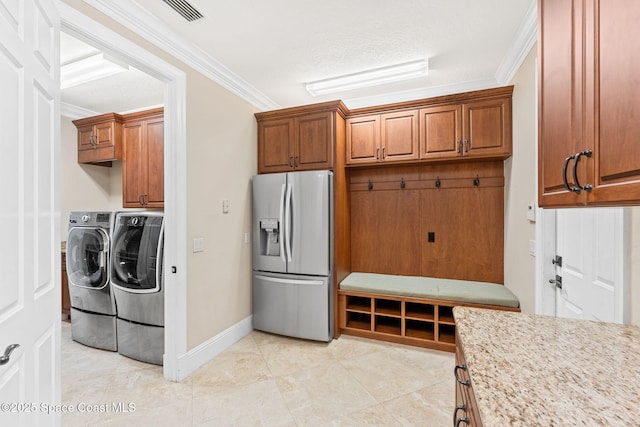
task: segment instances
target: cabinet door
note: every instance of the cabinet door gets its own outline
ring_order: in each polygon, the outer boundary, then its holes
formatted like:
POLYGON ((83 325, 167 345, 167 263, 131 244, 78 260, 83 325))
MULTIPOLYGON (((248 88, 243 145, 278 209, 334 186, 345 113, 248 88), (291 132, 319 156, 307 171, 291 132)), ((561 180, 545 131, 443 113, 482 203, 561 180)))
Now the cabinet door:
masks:
POLYGON ((266 120, 258 122, 258 173, 283 172, 287 172, 293 170, 294 164, 294 158, 295 128, 294 119, 275 119, 273 120, 266 120))
POLYGON ((333 168, 333 112, 324 112, 322 113, 312 114, 300 117, 295 119, 296 134, 297 138, 295 146, 294 165, 296 170, 324 170, 333 168))
POLYGON ((122 172, 123 176, 123 207, 143 207, 144 196, 147 190, 148 163, 144 144, 144 129, 142 121, 126 122, 123 129, 124 155, 122 172))
POLYGON ((511 100, 503 97, 502 99, 490 100, 462 104, 463 128, 463 156, 474 157, 507 158, 511 153, 512 138, 511 123, 511 100))
POLYGON ((369 116, 346 119, 346 126, 347 132, 346 136, 347 164, 358 164, 375 163, 380 161, 380 115, 369 116))
MULTIPOLYGON (((582 82, 582 42, 582 2, 577 0, 541 0, 538 4, 538 65, 539 82, 538 93, 539 97, 538 132, 539 143, 538 152, 538 200, 540 206, 547 207, 576 205, 585 203, 584 193, 578 194, 566 190, 563 181, 563 168, 567 158, 582 150, 582 105, 583 101, 582 82)), ((572 160, 568 166, 568 183, 570 187, 574 186, 571 172, 573 165, 572 160)), ((585 162, 582 162, 580 172, 584 173, 585 162)))
POLYGON ((595 1, 596 6, 586 10, 586 47, 594 46, 594 61, 588 58, 587 64, 596 64, 596 70, 586 70, 587 107, 595 106, 594 110, 588 110, 586 129, 596 129, 595 140, 585 139, 585 145, 589 148, 593 147, 594 151, 592 159, 584 159, 586 164, 593 164, 595 180, 588 176, 584 180, 594 184, 594 189, 588 196, 588 203, 639 203, 640 197, 640 82, 637 75, 640 68, 640 39, 636 28, 640 19, 640 2, 631 0, 613 2, 609 1, 595 1))
POLYGON ((415 160, 419 158, 418 119, 418 110, 408 111, 384 114, 380 115, 381 137, 381 157, 383 161, 394 161, 415 160))
POLYGON ((372 191, 351 191, 351 262, 352 270, 376 273, 408 275, 420 275, 420 258, 416 254, 420 254, 420 199, 419 190, 376 190, 372 191))
POLYGON ((461 114, 462 113, 460 105, 456 104, 454 105, 449 105, 424 108, 420 110, 420 159, 436 159, 457 158, 461 153, 461 145, 462 141, 461 132, 462 127, 461 114))
POLYGON ((164 207, 164 116, 145 120, 145 140, 147 160, 147 188, 145 202, 145 207, 164 207))
POLYGON ((422 276, 503 283, 503 208, 503 187, 460 188, 424 190, 421 194, 422 266, 421 271, 422 276), (429 239, 429 233, 433 233, 433 239, 429 239))

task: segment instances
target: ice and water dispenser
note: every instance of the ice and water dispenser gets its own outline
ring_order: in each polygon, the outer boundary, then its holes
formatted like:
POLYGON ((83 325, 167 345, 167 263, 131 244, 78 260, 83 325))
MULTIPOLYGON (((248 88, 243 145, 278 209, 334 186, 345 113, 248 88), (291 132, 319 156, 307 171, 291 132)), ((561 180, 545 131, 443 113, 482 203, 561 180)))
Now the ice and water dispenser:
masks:
POLYGON ((267 256, 273 256, 280 257, 280 252, 279 235, 280 231, 279 228, 280 224, 278 219, 270 218, 260 219, 260 233, 259 237, 260 245, 260 255, 267 256))

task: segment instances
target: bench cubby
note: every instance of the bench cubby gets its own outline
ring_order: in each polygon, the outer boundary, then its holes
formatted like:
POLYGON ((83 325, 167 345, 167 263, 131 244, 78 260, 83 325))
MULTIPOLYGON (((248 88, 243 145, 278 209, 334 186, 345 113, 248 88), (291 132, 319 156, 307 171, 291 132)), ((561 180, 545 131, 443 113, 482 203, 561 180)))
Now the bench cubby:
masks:
MULTIPOLYGON (((471 287, 480 300, 495 300, 512 306, 446 299, 447 291, 451 295, 460 295, 447 289, 448 283, 439 279, 393 276, 389 276, 389 280, 401 286, 407 282, 417 283, 419 289, 424 289, 429 285, 433 286, 432 293, 439 292, 439 298, 433 298, 347 289, 339 289, 338 294, 339 327, 340 333, 453 352, 456 344, 456 329, 453 313, 453 306, 466 306, 499 310, 518 311, 517 301, 502 285, 456 281, 455 286, 471 287)), ((386 280, 387 276, 357 273, 348 286, 358 286, 357 281, 377 284, 378 288, 388 292, 379 282, 386 280)), ((403 289, 407 293, 411 292, 415 293, 415 289, 403 289)))

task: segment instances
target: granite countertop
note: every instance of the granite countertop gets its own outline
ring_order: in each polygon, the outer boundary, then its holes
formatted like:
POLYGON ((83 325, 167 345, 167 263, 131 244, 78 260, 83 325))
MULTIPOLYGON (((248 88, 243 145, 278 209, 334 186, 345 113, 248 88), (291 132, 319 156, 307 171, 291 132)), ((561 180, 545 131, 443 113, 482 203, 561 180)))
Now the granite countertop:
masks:
POLYGON ((628 426, 640 424, 640 331, 639 327, 483 309, 456 307, 453 313, 480 415, 484 426, 628 426))

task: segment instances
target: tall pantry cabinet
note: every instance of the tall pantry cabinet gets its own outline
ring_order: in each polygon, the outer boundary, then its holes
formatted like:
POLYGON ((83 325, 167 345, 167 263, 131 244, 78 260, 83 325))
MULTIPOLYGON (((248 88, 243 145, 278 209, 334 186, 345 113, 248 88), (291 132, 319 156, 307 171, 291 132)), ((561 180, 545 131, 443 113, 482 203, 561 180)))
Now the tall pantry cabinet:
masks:
POLYGON ((638 204, 640 200, 640 78, 640 31, 637 24, 640 20, 640 2, 633 0, 608 1, 600 0, 538 0, 539 127, 539 204, 544 207, 564 207, 569 206, 638 204))

